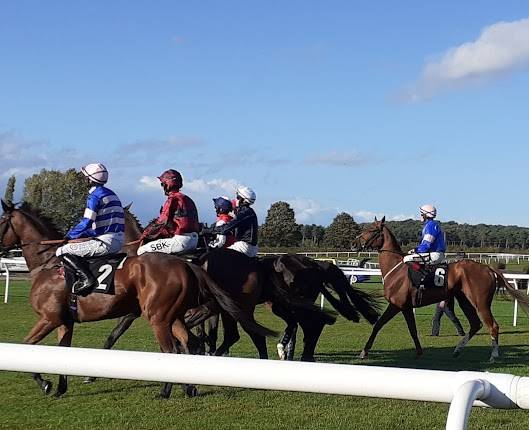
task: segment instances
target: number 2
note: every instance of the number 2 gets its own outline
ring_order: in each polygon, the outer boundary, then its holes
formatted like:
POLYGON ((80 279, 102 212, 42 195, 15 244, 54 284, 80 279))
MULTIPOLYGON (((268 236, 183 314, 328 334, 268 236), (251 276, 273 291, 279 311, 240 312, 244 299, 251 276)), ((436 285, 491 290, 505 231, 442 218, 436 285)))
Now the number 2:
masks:
POLYGON ((97 279, 99 286, 95 289, 102 290, 106 290, 107 288, 107 284, 103 283, 110 274, 111 274, 112 270, 112 265, 108 264, 104 264, 98 270, 100 273, 103 272, 97 279))

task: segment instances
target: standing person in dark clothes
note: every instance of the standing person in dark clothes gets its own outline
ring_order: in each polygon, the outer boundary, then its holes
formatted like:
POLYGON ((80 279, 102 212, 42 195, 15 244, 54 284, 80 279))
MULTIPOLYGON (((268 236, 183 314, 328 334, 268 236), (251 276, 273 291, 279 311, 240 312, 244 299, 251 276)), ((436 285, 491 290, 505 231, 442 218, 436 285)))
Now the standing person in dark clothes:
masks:
POLYGON ((454 297, 441 302, 437 303, 435 312, 432 321, 432 329, 431 336, 439 336, 440 328, 441 318, 445 313, 450 320, 451 320, 455 327, 459 336, 464 336, 465 333, 460 321, 455 314, 454 309, 454 297))

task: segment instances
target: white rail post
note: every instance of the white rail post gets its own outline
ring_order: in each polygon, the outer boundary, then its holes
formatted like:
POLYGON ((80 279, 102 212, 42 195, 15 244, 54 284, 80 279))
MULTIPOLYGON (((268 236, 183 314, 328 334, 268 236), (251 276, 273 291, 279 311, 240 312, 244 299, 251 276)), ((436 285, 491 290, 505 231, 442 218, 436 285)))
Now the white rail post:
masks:
POLYGON ((6 279, 5 280, 5 287, 4 304, 7 304, 8 302, 9 291, 10 275, 9 269, 7 264, 4 264, 4 268, 5 272, 4 275, 6 279))
MULTIPOLYGON (((517 325, 518 306, 518 302, 516 298, 515 300, 514 307, 513 326, 516 327, 517 325)), ((514 287, 517 291, 518 289, 518 284, 516 279, 513 279, 514 287)))

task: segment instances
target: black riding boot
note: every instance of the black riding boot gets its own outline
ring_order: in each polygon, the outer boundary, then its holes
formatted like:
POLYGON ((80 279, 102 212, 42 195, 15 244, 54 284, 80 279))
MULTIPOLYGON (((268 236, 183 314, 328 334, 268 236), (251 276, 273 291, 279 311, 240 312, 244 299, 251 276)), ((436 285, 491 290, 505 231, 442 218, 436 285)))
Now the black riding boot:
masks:
POLYGON ((75 272, 77 279, 73 286, 73 293, 77 295, 85 296, 92 292, 98 285, 97 279, 91 273, 85 261, 83 261, 81 257, 75 256, 71 254, 64 254, 59 257, 63 263, 75 272))

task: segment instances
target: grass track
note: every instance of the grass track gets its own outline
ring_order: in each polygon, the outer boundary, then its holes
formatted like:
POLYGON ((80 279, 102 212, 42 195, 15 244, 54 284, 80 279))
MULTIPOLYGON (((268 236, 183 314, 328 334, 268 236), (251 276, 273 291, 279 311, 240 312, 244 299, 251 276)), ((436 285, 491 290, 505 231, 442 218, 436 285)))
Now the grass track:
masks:
MULTIPOLYGON (((135 381, 101 380, 91 385, 83 384, 81 378, 70 378, 69 393, 59 400, 43 396, 28 374, 0 372, 0 429, 182 429, 226 428, 257 429, 287 428, 292 429, 355 428, 386 429, 443 429, 449 406, 444 404, 326 395, 266 391, 219 387, 200 386, 201 397, 187 400, 176 386, 170 400, 161 401, 154 399, 160 388, 158 383, 135 381)), ((529 318, 522 312, 516 328, 512 327, 512 303, 496 298, 494 304, 494 312, 501 328, 500 342, 502 355, 497 363, 489 364, 488 359, 490 353, 489 336, 482 330, 470 343, 459 360, 453 360, 451 353, 458 339, 450 322, 444 317, 439 338, 428 337, 433 307, 417 309, 417 320, 425 355, 417 361, 402 315, 398 316, 380 334, 368 362, 362 362, 356 358, 370 332, 370 326, 365 322, 353 325, 340 318, 334 326, 326 328, 317 349, 317 360, 327 362, 454 370, 468 370, 502 372, 529 377, 529 318)), ((9 305, 0 304, 0 342, 20 342, 37 319, 27 302, 28 282, 13 282, 9 305)), ((529 411, 506 411, 474 408, 471 414, 469 429, 527 429, 529 425, 529 411)), ((157 351, 158 347, 146 322, 139 319, 117 344, 118 349, 157 351)), ((74 346, 100 347, 113 325, 114 320, 78 325, 74 337, 74 346)), ((248 337, 243 334, 241 342, 231 351, 233 356, 256 357, 256 352, 248 337)), ((284 325, 263 308, 259 308, 257 319, 273 328, 282 329, 284 325)), ((270 356, 274 351, 276 340, 271 338, 268 343, 270 356)), ((55 335, 50 335, 43 344, 55 345, 55 335)), ((367 288, 381 290, 380 284, 368 283, 367 288)))

